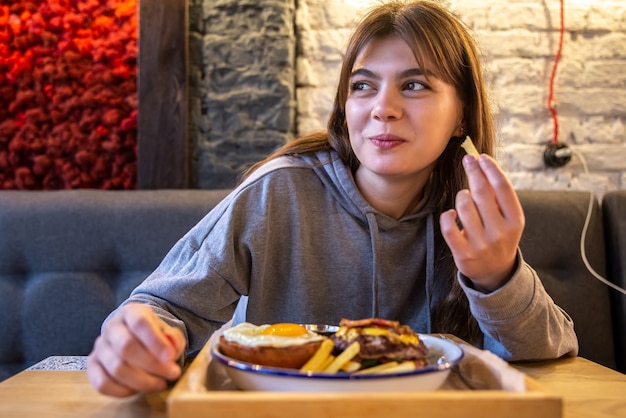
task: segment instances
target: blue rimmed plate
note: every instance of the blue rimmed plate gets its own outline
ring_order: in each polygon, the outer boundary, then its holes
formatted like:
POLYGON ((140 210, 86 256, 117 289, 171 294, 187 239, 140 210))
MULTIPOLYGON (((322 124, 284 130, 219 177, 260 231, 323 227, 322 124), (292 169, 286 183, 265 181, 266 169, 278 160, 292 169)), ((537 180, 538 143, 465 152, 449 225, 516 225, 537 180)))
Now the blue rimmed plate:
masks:
MULTIPOLYGON (((228 375, 239 389, 259 391, 312 392, 334 392, 429 391, 438 389, 447 378, 452 368, 460 362, 463 357, 463 350, 452 341, 428 335, 418 335, 429 349, 428 365, 411 371, 395 373, 367 374, 360 374, 340 373, 332 374, 317 372, 302 373, 298 370, 263 366, 240 361, 227 356, 221 353, 217 342, 211 346, 211 355, 215 361, 224 366, 228 375)), ((323 326, 306 326, 323 334, 333 331, 335 327, 323 326)))

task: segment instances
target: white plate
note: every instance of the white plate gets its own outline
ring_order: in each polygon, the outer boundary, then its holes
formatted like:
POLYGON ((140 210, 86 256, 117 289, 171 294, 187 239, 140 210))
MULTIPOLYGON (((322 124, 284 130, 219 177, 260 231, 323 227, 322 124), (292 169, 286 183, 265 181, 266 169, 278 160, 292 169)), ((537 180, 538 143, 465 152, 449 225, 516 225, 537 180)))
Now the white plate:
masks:
POLYGON ((218 343, 213 344, 211 348, 211 354, 214 360, 224 366, 228 375, 239 389, 261 391, 312 392, 415 391, 430 391, 438 389, 446 379, 450 372, 451 368, 458 364, 463 357, 463 351, 458 345, 451 341, 432 336, 418 335, 429 349, 430 364, 425 367, 406 372, 383 374, 352 374, 346 373, 328 374, 317 372, 303 373, 295 369, 277 368, 258 365, 236 360, 221 353, 218 348, 218 343))

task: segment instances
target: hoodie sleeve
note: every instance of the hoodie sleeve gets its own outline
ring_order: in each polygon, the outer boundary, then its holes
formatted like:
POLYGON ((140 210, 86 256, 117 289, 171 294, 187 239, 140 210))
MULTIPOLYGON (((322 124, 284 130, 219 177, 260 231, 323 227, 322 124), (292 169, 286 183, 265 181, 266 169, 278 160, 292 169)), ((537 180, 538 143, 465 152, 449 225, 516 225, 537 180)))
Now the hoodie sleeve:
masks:
MULTIPOLYGON (((244 310, 245 306, 239 304, 241 297, 249 295, 255 264, 264 272, 266 254, 282 257, 278 243, 288 248, 292 243, 281 239, 281 231, 291 226, 281 210, 287 207, 283 202, 295 193, 297 185, 293 185, 293 178, 303 178, 278 169, 298 166, 299 161, 286 157, 271 161, 260 168, 227 196, 217 205, 173 246, 157 268, 140 284, 134 289, 128 299, 121 306, 133 302, 147 304, 165 322, 180 329, 187 338, 187 353, 195 353, 201 349, 211 335, 225 323, 232 319, 237 307, 244 310), (269 252, 268 241, 272 246, 269 252)), ((255 279, 257 287, 264 288, 258 273, 255 279)), ((267 274, 277 280, 285 275, 272 273, 267 274)), ((116 314, 116 309, 108 318, 116 314)))
POLYGON ((484 347, 508 361, 552 359, 564 356, 575 356, 578 352, 578 343, 571 317, 554 302, 544 288, 536 272, 523 259, 521 254, 518 250, 518 266, 512 278, 502 287, 488 294, 475 290, 468 278, 459 273, 458 279, 469 300, 471 312, 478 322, 484 334, 484 347))

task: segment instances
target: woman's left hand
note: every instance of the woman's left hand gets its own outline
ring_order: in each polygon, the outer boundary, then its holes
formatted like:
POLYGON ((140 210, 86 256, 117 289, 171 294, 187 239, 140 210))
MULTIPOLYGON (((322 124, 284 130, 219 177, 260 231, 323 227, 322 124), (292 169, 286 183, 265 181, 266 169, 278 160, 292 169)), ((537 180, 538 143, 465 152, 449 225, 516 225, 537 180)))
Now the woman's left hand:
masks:
POLYGON ((469 189, 460 190, 456 197, 456 208, 444 212, 440 218, 441 230, 444 238, 451 250, 456 264, 460 272, 472 281, 476 289, 485 292, 490 292, 499 288, 511 277, 515 268, 517 249, 525 224, 524 213, 513 186, 492 157, 482 153, 477 159, 468 155, 464 156, 463 164, 468 177, 469 189), (462 223, 462 228, 458 227, 457 219, 462 223))

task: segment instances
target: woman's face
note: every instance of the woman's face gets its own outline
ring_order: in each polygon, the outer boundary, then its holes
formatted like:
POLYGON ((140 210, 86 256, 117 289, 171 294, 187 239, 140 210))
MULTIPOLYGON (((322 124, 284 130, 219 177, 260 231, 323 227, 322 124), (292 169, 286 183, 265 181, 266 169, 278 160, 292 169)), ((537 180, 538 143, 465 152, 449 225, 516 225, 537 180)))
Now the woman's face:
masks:
POLYGON ((412 51, 404 40, 394 37, 371 41, 357 57, 352 70, 345 110, 351 147, 361 164, 356 176, 392 179, 406 179, 423 184, 431 173, 436 161, 444 150, 450 138, 461 134, 462 104, 453 86, 442 81, 430 73, 425 77, 429 69, 419 67, 412 51))

